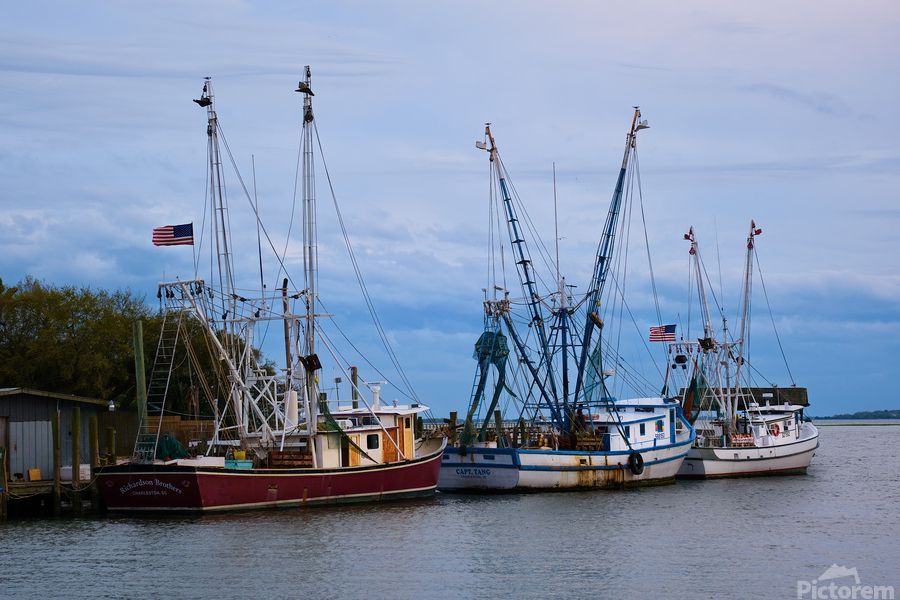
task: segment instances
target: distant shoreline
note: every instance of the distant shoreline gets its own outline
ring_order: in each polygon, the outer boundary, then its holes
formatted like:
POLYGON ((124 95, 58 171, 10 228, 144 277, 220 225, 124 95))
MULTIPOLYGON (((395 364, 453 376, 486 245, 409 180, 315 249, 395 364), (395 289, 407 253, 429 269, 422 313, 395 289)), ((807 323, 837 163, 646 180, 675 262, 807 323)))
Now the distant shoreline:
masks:
MULTIPOLYGON (((866 426, 870 427, 885 426, 900 426, 900 420, 894 420, 897 422, 830 422, 817 422, 817 419, 813 419, 814 424, 820 427, 857 426, 866 426)), ((852 421, 851 419, 846 421, 852 421)))
POLYGON ((895 409, 893 410, 859 411, 854 413, 840 414, 829 416, 816 416, 808 415, 812 420, 900 420, 900 410, 895 409))

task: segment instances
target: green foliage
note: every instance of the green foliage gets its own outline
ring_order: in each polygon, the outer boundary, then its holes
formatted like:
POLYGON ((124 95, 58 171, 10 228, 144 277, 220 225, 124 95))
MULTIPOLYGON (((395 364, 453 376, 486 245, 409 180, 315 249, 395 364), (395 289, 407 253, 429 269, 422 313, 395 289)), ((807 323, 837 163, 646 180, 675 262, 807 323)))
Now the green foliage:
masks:
POLYGON ((129 291, 112 292, 72 286, 54 287, 28 277, 13 287, 6 287, 0 279, 0 385, 7 387, 33 387, 38 389, 113 400, 125 404, 134 394, 133 355, 131 329, 134 318, 151 319, 150 311, 142 299, 129 291))
MULTIPOLYGON (((0 279, 0 387, 26 387, 115 401, 121 408, 133 408, 136 402, 132 327, 135 319, 142 319, 146 377, 149 384, 163 319, 145 303, 144 298, 126 290, 109 291, 73 286, 54 286, 29 277, 9 288, 0 279)), ((165 410, 187 414, 211 415, 212 410, 199 382, 205 378, 213 396, 224 400, 226 393, 220 361, 213 359, 203 329, 195 319, 186 319, 182 331, 193 347, 202 377, 188 358, 183 343, 177 352, 165 410)), ((265 362, 262 366, 271 372, 272 366, 265 362)), ((253 351, 262 363, 258 350, 253 351)))

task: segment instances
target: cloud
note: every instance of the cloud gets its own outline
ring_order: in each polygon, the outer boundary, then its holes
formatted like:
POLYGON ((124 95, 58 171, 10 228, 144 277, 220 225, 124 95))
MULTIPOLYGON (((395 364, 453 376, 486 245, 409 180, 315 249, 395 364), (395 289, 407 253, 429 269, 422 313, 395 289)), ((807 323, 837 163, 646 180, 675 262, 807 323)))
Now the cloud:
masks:
POLYGON ((740 90, 756 94, 765 95, 790 104, 821 114, 837 117, 842 117, 866 120, 873 120, 874 116, 865 112, 860 112, 838 96, 829 92, 815 91, 804 92, 781 85, 770 83, 755 83, 738 86, 740 90))

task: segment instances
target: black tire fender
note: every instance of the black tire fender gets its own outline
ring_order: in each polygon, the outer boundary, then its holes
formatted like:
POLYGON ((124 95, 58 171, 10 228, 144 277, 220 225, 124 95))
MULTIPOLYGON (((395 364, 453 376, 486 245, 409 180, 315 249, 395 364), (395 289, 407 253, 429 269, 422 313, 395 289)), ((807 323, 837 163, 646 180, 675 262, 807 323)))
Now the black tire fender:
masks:
POLYGON ((628 460, 628 467, 632 474, 637 475, 641 475, 644 470, 644 461, 640 453, 634 452, 629 455, 628 460))

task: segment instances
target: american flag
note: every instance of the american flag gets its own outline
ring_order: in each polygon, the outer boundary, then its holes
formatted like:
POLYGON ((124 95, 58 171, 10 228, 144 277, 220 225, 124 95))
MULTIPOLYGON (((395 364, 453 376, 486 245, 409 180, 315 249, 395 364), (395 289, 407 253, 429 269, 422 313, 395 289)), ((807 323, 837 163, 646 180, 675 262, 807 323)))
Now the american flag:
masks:
POLYGON ((169 225, 158 227, 153 229, 152 241, 155 246, 194 245, 192 222, 187 224, 169 225))
POLYGON ((675 333, 676 327, 675 323, 670 325, 667 325, 650 327, 649 340, 651 342, 672 342, 676 341, 675 333))

